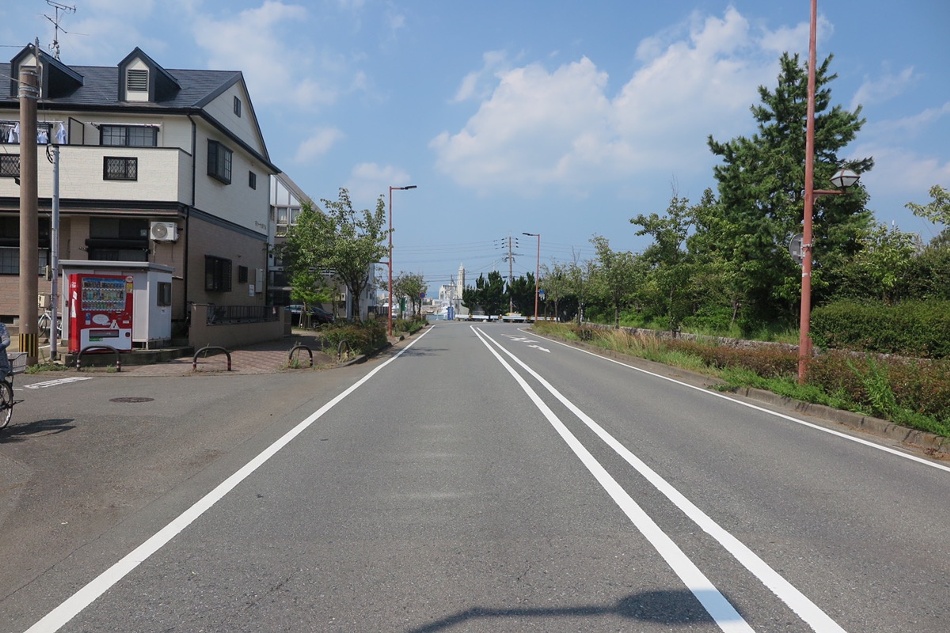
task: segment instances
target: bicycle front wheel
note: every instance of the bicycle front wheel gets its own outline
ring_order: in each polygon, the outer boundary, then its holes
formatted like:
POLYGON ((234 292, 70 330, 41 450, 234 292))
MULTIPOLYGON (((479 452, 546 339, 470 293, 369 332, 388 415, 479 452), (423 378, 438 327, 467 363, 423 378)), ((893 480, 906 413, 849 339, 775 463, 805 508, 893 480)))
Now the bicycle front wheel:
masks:
POLYGON ((0 429, 5 428, 12 418, 13 404, 13 393, 11 385, 5 381, 0 381, 0 429))

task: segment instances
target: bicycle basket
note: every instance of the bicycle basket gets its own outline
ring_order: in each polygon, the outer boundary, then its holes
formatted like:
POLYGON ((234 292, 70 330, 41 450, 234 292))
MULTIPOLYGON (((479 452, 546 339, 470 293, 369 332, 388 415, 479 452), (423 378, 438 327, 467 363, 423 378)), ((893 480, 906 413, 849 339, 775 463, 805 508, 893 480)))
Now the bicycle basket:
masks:
POLYGON ((20 352, 22 353, 11 354, 10 358, 12 373, 15 374, 23 373, 26 369, 27 365, 27 352, 20 352))

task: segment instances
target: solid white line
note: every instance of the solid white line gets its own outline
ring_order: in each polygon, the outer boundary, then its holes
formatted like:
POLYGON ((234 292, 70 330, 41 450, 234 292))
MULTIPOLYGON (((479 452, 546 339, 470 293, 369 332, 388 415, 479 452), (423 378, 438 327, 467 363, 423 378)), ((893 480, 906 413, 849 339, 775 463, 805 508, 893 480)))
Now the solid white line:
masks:
POLYGON ((384 368, 396 360, 431 330, 429 328, 393 357, 381 364, 297 425, 255 457, 158 532, 82 588, 28 629, 25 633, 52 633, 58 630, 139 565, 160 549, 220 500, 251 474, 296 437, 384 368))
POLYGON ((495 350, 485 339, 499 345, 495 341, 474 327, 470 326, 483 343, 522 388, 532 401, 620 508, 656 550, 702 605, 720 628, 728 632, 749 632, 754 631, 731 604, 701 571, 643 510, 566 427, 528 384, 495 350))
POLYGON ((573 413, 689 518, 716 540, 739 562, 816 631, 823 633, 845 631, 808 598, 761 559, 758 555, 720 526, 651 468, 633 454, 617 440, 533 370, 494 340, 483 334, 487 338, 540 383, 550 393, 573 413))
POLYGON ((550 338, 540 337, 553 343, 633 370, 648 375, 722 399, 819 431, 853 442, 943 471, 950 472, 950 466, 931 461, 879 444, 785 414, 734 398, 722 393, 693 385, 647 370, 580 348, 550 338))

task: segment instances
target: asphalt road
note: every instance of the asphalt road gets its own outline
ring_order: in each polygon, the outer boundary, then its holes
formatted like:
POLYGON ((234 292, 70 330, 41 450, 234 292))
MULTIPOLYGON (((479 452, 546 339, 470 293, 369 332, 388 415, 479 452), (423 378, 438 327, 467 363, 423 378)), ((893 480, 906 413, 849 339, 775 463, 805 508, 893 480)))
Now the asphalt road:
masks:
POLYGON ((946 502, 950 472, 947 466, 823 430, 794 415, 716 394, 665 371, 659 375, 526 334, 516 325, 440 323, 385 356, 346 369, 235 376, 225 374, 160 378, 93 374, 89 380, 55 383, 61 376, 17 377, 24 398, 11 433, 0 437, 0 631, 699 631, 942 632, 948 629, 950 507, 946 502))

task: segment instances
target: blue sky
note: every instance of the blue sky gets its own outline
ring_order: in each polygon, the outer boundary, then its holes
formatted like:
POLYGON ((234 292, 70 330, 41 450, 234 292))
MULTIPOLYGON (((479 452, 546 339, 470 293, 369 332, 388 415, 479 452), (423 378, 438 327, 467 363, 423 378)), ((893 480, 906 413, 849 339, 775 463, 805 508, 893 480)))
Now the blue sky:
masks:
MULTIPOLYGON (((77 12, 61 14, 60 57, 65 64, 114 66, 137 45, 164 67, 243 70, 272 160, 314 199, 336 198, 339 187, 349 188, 357 208, 373 208, 379 194, 388 200, 389 186, 418 185, 416 190, 394 192, 394 271, 423 273, 432 294, 465 264, 469 285, 481 272, 508 271, 506 239, 516 237, 515 275, 535 270, 537 241, 522 232, 541 233, 541 263, 592 258, 591 236, 605 235, 614 249, 640 251, 649 244, 628 221, 639 213, 664 212, 674 191, 696 202, 706 187, 715 187, 707 135, 722 141, 755 131, 749 107, 758 102, 757 86, 775 86, 778 58, 784 50, 807 55, 809 1, 713 0, 295 0, 68 0, 77 12)), ((913 217, 904 204, 927 201, 931 185, 950 186, 950 3, 945 0, 864 1, 819 1, 818 57, 834 54, 833 102, 852 109, 861 103, 867 123, 846 156, 874 156, 876 169, 862 177, 878 220, 932 239, 942 228, 913 217)), ((45 0, 5 0, 0 7, 0 41, 9 58, 36 36, 47 51, 53 39, 52 8, 45 0)))

